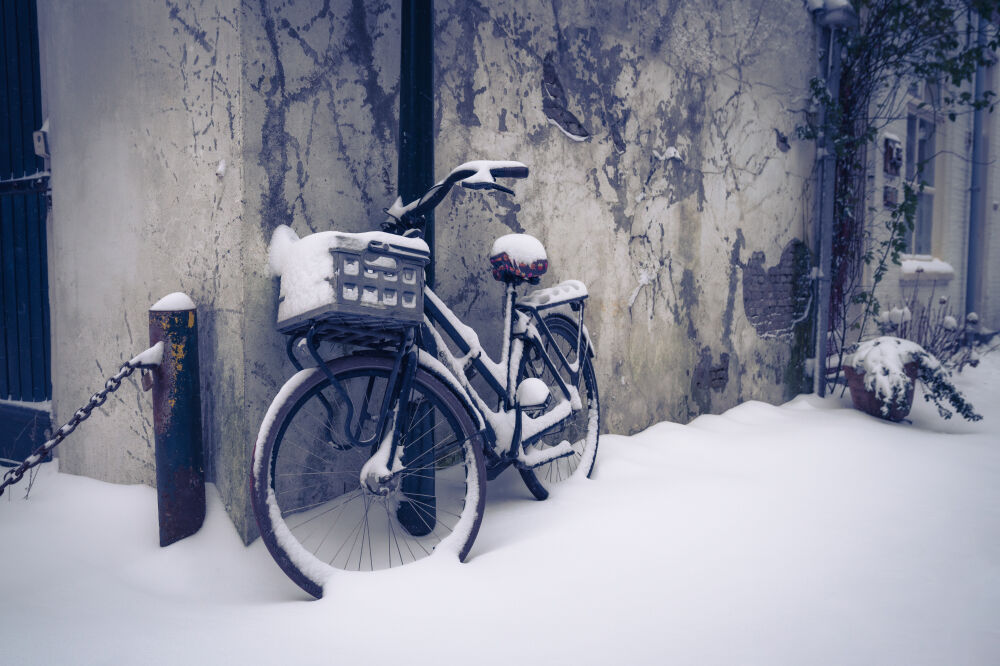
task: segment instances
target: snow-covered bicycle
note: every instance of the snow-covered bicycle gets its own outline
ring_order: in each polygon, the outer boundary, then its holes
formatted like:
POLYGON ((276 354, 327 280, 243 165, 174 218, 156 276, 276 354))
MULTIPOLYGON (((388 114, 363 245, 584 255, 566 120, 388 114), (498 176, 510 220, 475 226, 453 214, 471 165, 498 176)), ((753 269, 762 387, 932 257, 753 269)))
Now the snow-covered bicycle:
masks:
POLYGON ((299 371, 284 384, 267 411, 256 442, 251 475, 252 503, 264 543, 285 573, 306 591, 319 598, 333 569, 374 570, 405 564, 445 548, 464 560, 474 541, 484 514, 486 481, 509 467, 516 467, 531 493, 540 500, 548 497, 546 486, 574 475, 591 475, 597 450, 600 420, 593 345, 583 321, 587 291, 582 282, 572 280, 518 297, 518 286, 537 283, 547 267, 546 251, 538 240, 526 234, 509 234, 495 241, 490 258, 493 276, 505 285, 501 356, 495 361, 483 349, 474 330, 464 324, 423 281, 430 250, 422 238, 425 215, 444 199, 454 184, 514 194, 495 178, 526 178, 528 167, 512 161, 475 161, 461 165, 417 200, 405 205, 397 198, 381 231, 352 234, 327 230, 300 238, 286 225, 275 230, 270 247, 271 272, 281 277, 277 328, 288 336, 288 356, 299 371), (325 361, 331 343, 350 346, 360 351, 325 361), (304 368, 298 357, 309 354, 313 367, 304 368))

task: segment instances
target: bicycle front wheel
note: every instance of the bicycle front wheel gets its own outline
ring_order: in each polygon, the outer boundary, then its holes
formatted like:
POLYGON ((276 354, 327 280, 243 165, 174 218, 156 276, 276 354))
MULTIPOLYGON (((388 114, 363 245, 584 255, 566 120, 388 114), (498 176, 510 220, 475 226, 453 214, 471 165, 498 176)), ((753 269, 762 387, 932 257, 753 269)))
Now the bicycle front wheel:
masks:
POLYGON ((376 570, 408 564, 446 546, 464 560, 479 530, 485 503, 485 471, 479 431, 463 403, 445 383, 423 368, 417 369, 409 401, 407 423, 396 424, 404 471, 374 491, 361 481, 361 469, 379 446, 357 444, 373 437, 394 360, 373 354, 338 358, 326 364, 347 395, 339 393, 319 368, 304 369, 289 380, 269 408, 257 438, 252 471, 252 503, 262 537, 273 558, 292 580, 313 596, 321 597, 324 583, 335 569, 376 570))
POLYGON ((579 358, 577 354, 578 325, 563 315, 553 314, 543 319, 552 335, 552 340, 540 345, 536 342, 530 342, 525 345, 517 380, 519 384, 525 377, 537 377, 543 380, 551 391, 550 401, 561 397, 561 391, 542 355, 548 356, 554 364, 559 365, 555 349, 559 349, 570 365, 579 365, 578 381, 574 384, 568 382, 567 373, 561 372, 562 377, 578 392, 580 402, 568 418, 544 435, 534 446, 543 449, 568 441, 574 453, 536 468, 518 470, 528 488, 537 499, 544 499, 549 495, 545 485, 557 483, 579 473, 587 477, 591 475, 596 457, 600 427, 600 412, 596 376, 591 358, 586 349, 579 358))

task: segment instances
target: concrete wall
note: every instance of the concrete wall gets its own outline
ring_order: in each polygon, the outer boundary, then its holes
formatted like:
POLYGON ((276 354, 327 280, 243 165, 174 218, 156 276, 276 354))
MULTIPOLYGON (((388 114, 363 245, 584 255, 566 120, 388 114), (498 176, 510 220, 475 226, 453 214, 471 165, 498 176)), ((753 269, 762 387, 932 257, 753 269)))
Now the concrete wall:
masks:
POLYGON ((549 281, 580 278, 590 287, 589 330, 596 337, 606 429, 631 433, 661 419, 686 421, 703 412, 718 412, 748 398, 781 402, 800 387, 803 331, 791 324, 807 308, 808 296, 794 267, 801 266, 811 206, 812 145, 794 139, 813 68, 814 33, 808 13, 798 1, 733 2, 500 2, 436 2, 437 172, 471 158, 519 159, 532 168, 530 180, 514 186, 518 198, 458 192, 437 215, 440 292, 473 322, 488 321, 502 296, 486 269, 493 237, 522 230, 541 238, 550 256, 549 281), (554 122, 588 139, 573 141, 554 122))
MULTIPOLYGON (((269 401, 291 371, 274 325, 276 286, 266 271, 266 246, 275 225, 291 224, 302 234, 333 227, 356 231, 367 229, 393 197, 398 83, 398 15, 385 6, 366 7, 364 3, 240 2, 135 3, 110 1, 81 3, 39 1, 44 83, 51 126, 53 202, 50 237, 55 422, 64 422, 120 363, 148 346, 147 307, 175 289, 186 291, 199 305, 206 464, 240 532, 247 538, 256 532, 246 495, 249 462, 257 427, 269 401), (224 176, 215 175, 222 159, 228 164, 224 176)), ((155 483, 151 404, 133 379, 59 451, 62 470, 121 483, 155 483)))
MULTIPOLYGON (((812 21, 798 0, 627 3, 549 2, 440 2, 436 2, 437 173, 471 158, 517 158, 531 165, 532 178, 516 185, 517 199, 459 190, 438 214, 438 279, 442 295, 471 323, 491 332, 501 289, 489 276, 487 255, 493 237, 512 230, 533 233, 546 244, 550 258, 549 281, 579 277, 590 286, 589 327, 596 341, 606 431, 633 432, 663 418, 682 421, 750 399, 782 401, 801 388, 806 308, 813 146, 794 139, 815 59, 812 21)), ((54 209, 51 248, 55 420, 62 423, 120 362, 146 346, 146 307, 168 291, 185 290, 198 302, 209 472, 244 538, 255 534, 246 498, 248 465, 256 428, 270 398, 291 371, 273 323, 277 287, 265 268, 267 242, 275 225, 289 222, 300 234, 331 228, 353 231, 373 228, 395 195, 399 12, 396 3, 217 0, 145 3, 39 1, 44 75, 51 124, 54 209), (229 168, 221 179, 215 169, 223 157, 229 168)), ((149 400, 135 388, 125 388, 60 451, 63 470, 119 482, 154 483, 149 400)))
MULTIPOLYGON (((50 126, 53 211, 49 221, 54 421, 64 423, 123 361, 149 346, 147 308, 165 294, 183 289, 199 304, 203 394, 209 398, 205 413, 205 439, 210 450, 231 436, 237 418, 232 406, 242 401, 244 352, 240 344, 244 276, 240 239, 243 205, 242 154, 240 13, 238 0, 186 4, 42 0, 38 1, 43 83, 50 126), (215 175, 221 159, 229 168, 222 178, 215 175)), ((137 374, 59 449, 61 469, 119 483, 155 483, 150 398, 138 389, 137 374)))
POLYGON ((245 291, 242 342, 246 355, 246 400, 235 407, 246 428, 243 436, 228 443, 218 456, 227 466, 217 474, 231 477, 230 509, 244 538, 257 533, 246 493, 250 458, 258 426, 273 396, 294 371, 284 352, 284 337, 276 332, 277 282, 267 271, 267 245, 274 227, 289 223, 300 235, 331 229, 355 232, 376 228, 395 195, 399 52, 399 14, 394 4, 363 2, 246 2, 242 27, 245 62, 243 68, 244 149, 243 164, 246 197, 243 215, 245 291), (246 512, 241 521, 235 515, 241 505, 246 512))

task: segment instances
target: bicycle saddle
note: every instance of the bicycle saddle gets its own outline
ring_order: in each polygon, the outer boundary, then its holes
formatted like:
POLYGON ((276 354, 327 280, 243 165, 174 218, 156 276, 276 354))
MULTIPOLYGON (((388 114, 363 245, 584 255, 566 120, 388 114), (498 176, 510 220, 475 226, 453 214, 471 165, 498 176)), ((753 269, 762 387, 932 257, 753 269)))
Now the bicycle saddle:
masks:
POLYGON ((545 250, 541 242, 529 234, 508 234, 497 239, 493 244, 490 256, 493 278, 499 281, 517 284, 523 283, 538 284, 540 278, 546 271, 548 262, 545 250))

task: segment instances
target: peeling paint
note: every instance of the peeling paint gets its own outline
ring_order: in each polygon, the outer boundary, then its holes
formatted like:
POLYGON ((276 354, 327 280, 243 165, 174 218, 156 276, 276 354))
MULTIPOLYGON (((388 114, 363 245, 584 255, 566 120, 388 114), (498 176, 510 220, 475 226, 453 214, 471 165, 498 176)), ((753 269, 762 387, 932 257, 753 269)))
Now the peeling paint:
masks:
MULTIPOLYGON (((393 109, 398 93, 398 86, 387 90, 380 85, 378 74, 371 65, 374 61, 374 39, 367 18, 367 11, 364 0, 352 0, 349 21, 350 28, 347 33, 346 54, 361 74, 361 82, 365 91, 364 104, 370 112, 374 123, 373 132, 380 137, 393 137, 397 120, 393 109)), ((388 4, 383 2, 376 11, 386 11, 388 4)))
POLYGON ((555 51, 550 51, 545 57, 543 62, 541 88, 542 94, 542 110, 552 123, 559 127, 567 137, 575 141, 585 140, 590 137, 590 133, 570 110, 566 94, 556 69, 556 55, 555 51))
MULTIPOLYGON (((632 432, 660 419, 684 420, 749 399, 781 400, 801 379, 803 326, 784 327, 804 311, 797 285, 773 271, 800 261, 783 253, 809 222, 812 155, 803 142, 781 140, 800 120, 799 102, 816 67, 800 54, 816 52, 809 14, 785 0, 621 3, 439 0, 436 4, 436 176, 470 158, 520 159, 531 167, 531 178, 511 184, 517 197, 460 191, 437 210, 440 293, 485 339, 498 329, 494 311, 503 291, 490 277, 486 254, 494 237, 510 231, 532 233, 545 243, 551 261, 546 283, 579 278, 589 285, 588 327, 597 344, 597 368, 601 385, 621 387, 601 394, 608 431, 632 432), (790 288, 791 310, 777 318, 755 310, 753 283, 770 295, 780 281, 790 288), (572 134, 569 113, 587 139, 574 142, 552 124, 555 115, 572 134)), ((98 353, 106 366, 120 349, 137 343, 127 321, 83 308, 78 286, 97 273, 108 278, 103 303, 138 313, 167 285, 188 290, 206 308, 199 323, 206 385, 208 467, 245 540, 255 532, 246 502, 246 467, 257 421, 289 370, 274 326, 274 284, 264 269, 268 235, 276 224, 289 223, 299 232, 372 229, 395 194, 399 21, 398 5, 382 0, 246 0, 72 5, 45 0, 39 10, 70 58, 50 63, 49 104, 61 139, 52 174, 77 174, 55 185, 53 260, 61 269, 54 287, 54 331, 107 330, 97 345, 55 340, 53 362, 73 377, 56 388, 55 405, 77 403, 98 353), (111 230, 130 251, 111 258, 94 245, 93 220, 123 220, 111 230), (111 174, 86 169, 88 159, 121 166, 111 174), (224 179, 214 175, 222 157, 230 166, 224 179), (110 111, 106 100, 127 99, 110 111)), ((67 452, 66 468, 87 473, 111 458, 122 460, 113 480, 150 483, 148 418, 111 415, 114 430, 98 430, 99 454, 67 452)))
MULTIPOLYGON (((529 5, 503 0, 473 7, 471 20, 463 18, 464 2, 437 2, 440 130, 436 152, 441 172, 469 156, 520 159, 533 169, 529 181, 516 185, 518 210, 491 198, 461 197, 442 205, 437 220, 441 256, 472 254, 469 264, 476 271, 476 253, 496 235, 512 228, 542 238, 550 256, 550 279, 582 278, 591 290, 590 329, 598 344, 598 368, 601 378, 622 376, 614 368, 627 368, 629 390, 613 394, 608 427, 627 431, 659 418, 687 419, 705 411, 717 411, 745 398, 781 399, 785 387, 772 384, 777 373, 792 378, 792 338, 745 334, 754 328, 740 305, 748 254, 777 252, 798 235, 811 207, 808 190, 812 157, 800 142, 781 143, 779 132, 802 121, 794 109, 815 70, 800 54, 814 51, 810 18, 791 11, 783 0, 752 3, 656 1, 640 5, 559 0, 529 5), (721 354, 727 354, 728 381, 703 382, 709 393, 693 398, 689 370, 698 366, 706 346, 713 356, 707 368, 719 370, 721 354), (481 122, 490 110, 488 127, 470 125, 465 90, 477 91, 473 108, 481 122), (552 123, 578 123, 587 141, 572 141, 552 123), (630 391, 644 399, 629 400, 630 391)), ((445 270, 439 277, 440 292, 448 300, 461 302, 467 293, 492 293, 488 279, 445 270)), ((485 319, 468 323, 489 328, 485 319)))

